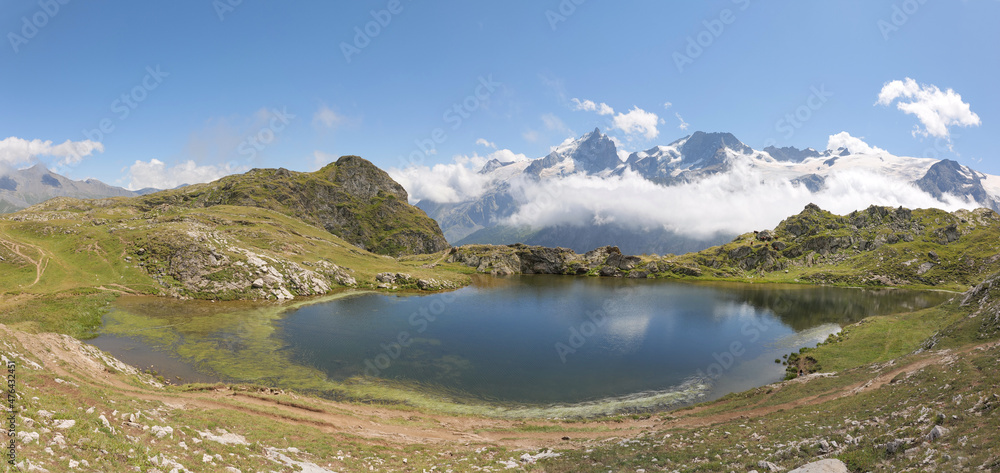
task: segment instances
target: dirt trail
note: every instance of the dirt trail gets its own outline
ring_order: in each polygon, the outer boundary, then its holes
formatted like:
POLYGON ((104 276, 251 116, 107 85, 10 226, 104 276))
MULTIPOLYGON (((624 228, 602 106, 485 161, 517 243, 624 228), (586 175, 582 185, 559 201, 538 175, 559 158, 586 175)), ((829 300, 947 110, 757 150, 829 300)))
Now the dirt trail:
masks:
MULTIPOLYGON (((79 384, 111 389, 135 398, 160 402, 179 409, 229 409, 293 424, 312 426, 328 433, 347 433, 381 442, 404 443, 488 443, 517 448, 541 448, 546 447, 579 448, 600 440, 633 436, 653 428, 698 427, 739 419, 761 417, 777 411, 815 404, 880 388, 902 373, 912 373, 933 364, 947 363, 960 353, 997 346, 997 342, 967 348, 957 352, 949 351, 932 352, 880 374, 867 381, 789 402, 699 417, 694 417, 712 406, 702 406, 672 413, 676 417, 665 420, 656 415, 640 420, 559 423, 545 420, 527 421, 446 415, 336 402, 313 398, 300 398, 291 393, 279 396, 267 392, 253 393, 222 387, 196 392, 168 392, 152 387, 144 388, 128 383, 121 374, 112 373, 94 354, 93 348, 67 336, 52 334, 29 334, 8 329, 0 324, 0 334, 14 338, 56 376, 79 384), (526 425, 557 426, 554 431, 521 431, 526 425)), ((813 375, 786 383, 809 382, 823 375, 813 375)), ((758 402, 766 402, 773 393, 758 402)))
POLYGON ((20 243, 4 239, 0 239, 0 244, 2 244, 20 257, 35 265, 36 267, 36 277, 34 281, 26 287, 31 287, 37 284, 40 280, 46 268, 51 257, 47 257, 43 249, 37 246, 25 243, 20 243), (22 247, 26 247, 35 250, 39 255, 37 260, 21 252, 22 247))

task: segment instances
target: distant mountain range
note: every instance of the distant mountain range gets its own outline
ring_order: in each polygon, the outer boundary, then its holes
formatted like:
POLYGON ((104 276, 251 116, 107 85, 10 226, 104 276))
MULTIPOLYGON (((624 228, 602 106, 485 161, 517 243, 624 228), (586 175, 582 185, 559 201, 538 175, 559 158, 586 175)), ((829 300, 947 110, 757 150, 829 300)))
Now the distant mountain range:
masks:
POLYGON ((10 213, 46 201, 54 197, 95 198, 144 195, 159 190, 150 188, 134 191, 109 185, 95 179, 77 180, 72 180, 48 170, 44 165, 38 164, 28 169, 7 171, 0 171, 0 213, 10 213))
MULTIPOLYGON (((519 242, 547 246, 562 246, 581 252, 608 244, 617 245, 627 254, 683 253, 722 243, 751 228, 705 235, 694 235, 666 225, 627 225, 609 216, 587 215, 572 223, 521 225, 510 224, 511 218, 533 202, 520 191, 526 185, 548 186, 570 177, 587 177, 592 184, 625 176, 638 176, 661 187, 684 186, 741 169, 751 169, 759 179, 783 183, 799 192, 815 194, 828 189, 828 180, 842 173, 865 173, 903 185, 907 192, 923 193, 943 203, 949 198, 1000 211, 1000 177, 983 174, 953 161, 896 156, 875 148, 852 150, 844 147, 825 150, 768 147, 762 150, 752 149, 730 133, 707 133, 699 131, 666 145, 624 155, 611 138, 596 129, 576 139, 567 141, 542 158, 512 162, 488 161, 479 172, 488 182, 479 196, 460 202, 437 202, 425 199, 415 204, 438 222, 451 244, 484 243, 502 244, 519 242)), ((656 202, 668 208, 672 202, 656 202)))

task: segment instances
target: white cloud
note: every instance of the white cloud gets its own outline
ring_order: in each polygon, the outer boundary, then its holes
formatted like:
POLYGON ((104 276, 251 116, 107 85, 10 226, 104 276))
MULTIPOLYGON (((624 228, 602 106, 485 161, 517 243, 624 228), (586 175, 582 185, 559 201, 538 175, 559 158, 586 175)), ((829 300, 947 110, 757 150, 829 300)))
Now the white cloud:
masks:
POLYGON ((679 122, 678 128, 682 130, 686 130, 689 128, 690 124, 685 121, 679 113, 678 111, 675 115, 679 122))
POLYGON ((660 122, 660 118, 654 113, 645 111, 636 106, 627 113, 619 113, 613 117, 612 128, 620 130, 630 138, 638 134, 642 135, 647 139, 653 139, 657 137, 659 133, 657 126, 660 122))
POLYGON ((314 126, 321 126, 329 129, 333 129, 346 122, 346 118, 343 116, 337 113, 324 104, 315 112, 312 122, 314 126))
POLYGON ((541 116, 543 123, 547 129, 564 134, 575 135, 575 133, 558 117, 551 113, 548 113, 541 116))
POLYGON ((540 183, 529 179, 518 179, 512 182, 512 195, 522 207, 503 223, 539 228, 556 225, 587 226, 611 223, 635 230, 665 229, 696 238, 704 238, 719 234, 738 234, 757 229, 772 228, 789 215, 798 214, 809 202, 840 215, 872 205, 902 206, 910 208, 942 208, 949 210, 977 207, 954 197, 943 203, 903 180, 895 180, 874 172, 854 170, 834 174, 827 178, 825 188, 814 194, 784 178, 768 178, 747 163, 737 162, 729 172, 717 174, 696 182, 668 187, 657 185, 630 171, 621 176, 603 179, 585 175, 573 175, 540 183))
POLYGON ((386 172, 408 191, 410 203, 415 203, 425 199, 441 203, 454 203, 475 199, 488 189, 493 177, 477 173, 489 160, 496 159, 502 162, 525 161, 530 159, 523 154, 515 153, 507 149, 500 149, 485 156, 474 154, 470 156, 455 156, 451 164, 436 164, 432 166, 412 166, 404 169, 390 168, 386 172))
POLYGON ((0 141, 0 164, 15 165, 33 162, 40 156, 49 156, 61 158, 59 165, 77 164, 85 157, 97 152, 104 152, 104 147, 102 143, 89 140, 75 142, 68 140, 55 146, 51 140, 42 141, 38 139, 28 140, 16 137, 8 137, 0 141))
POLYGON ((668 109, 672 107, 673 103, 668 101, 663 104, 664 108, 664 109, 668 109))
POLYGON ((158 159, 152 159, 148 162, 137 161, 128 168, 127 176, 129 180, 128 189, 135 190, 150 187, 161 189, 170 189, 182 185, 209 182, 228 175, 247 171, 248 167, 227 163, 223 165, 198 165, 192 160, 185 161, 170 167, 158 159))
POLYGON ((886 150, 870 145, 863 141, 863 137, 859 138, 851 136, 848 132, 844 131, 837 134, 829 136, 827 147, 828 150, 836 150, 840 148, 845 148, 856 154, 890 154, 886 150))
POLYGON ((496 144, 487 140, 483 138, 478 138, 475 143, 478 145, 481 145, 485 147, 495 149, 497 148, 496 144))
POLYGON ((979 126, 981 121, 978 115, 971 111, 970 104, 963 102, 961 96, 952 89, 941 91, 936 85, 919 84, 909 77, 902 81, 896 80, 886 83, 880 91, 877 104, 887 106, 898 99, 897 108, 907 114, 915 115, 923 127, 915 126, 914 135, 932 136, 942 138, 950 138, 949 126, 979 126))
POLYGON ((614 115, 614 110, 610 106, 603 102, 598 104, 590 100, 581 100, 577 98, 572 98, 572 102, 575 104, 574 109, 576 111, 591 111, 596 112, 600 115, 614 115))

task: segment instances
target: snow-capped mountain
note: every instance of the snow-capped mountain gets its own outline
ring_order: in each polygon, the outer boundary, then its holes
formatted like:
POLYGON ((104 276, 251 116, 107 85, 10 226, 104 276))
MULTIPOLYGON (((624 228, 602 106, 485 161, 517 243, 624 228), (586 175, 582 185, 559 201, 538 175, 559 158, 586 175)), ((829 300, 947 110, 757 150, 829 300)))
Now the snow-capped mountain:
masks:
MULTIPOLYGON (((756 151, 729 133, 695 132, 672 143, 628 154, 625 160, 612 139, 597 129, 574 140, 567 140, 542 158, 509 162, 491 159, 477 173, 486 182, 481 193, 462 202, 439 203, 424 199, 416 204, 439 222, 450 243, 528 243, 568 247, 582 252, 604 244, 616 244, 629 253, 666 253, 696 250, 727 240, 738 233, 755 229, 720 225, 715 233, 689 231, 683 219, 670 219, 671 212, 685 213, 684 202, 698 204, 698 197, 689 193, 704 193, 718 206, 735 205, 755 194, 775 192, 774 202, 782 203, 781 193, 808 202, 811 197, 839 200, 838 192, 848 201, 851 193, 867 192, 868 204, 922 206, 981 206, 1000 211, 1000 177, 983 174, 953 161, 898 156, 862 143, 825 150, 769 147, 756 151), (617 208, 603 203, 617 198, 630 200, 617 208), (646 209, 639 212, 615 212, 624 207, 646 209), (575 186, 573 193, 559 193, 567 185, 575 186), (534 212, 535 220, 523 218, 527 211, 534 212)), ((742 214, 765 210, 750 205, 742 214)))
POLYGON ((22 170, 0 171, 0 213, 12 212, 60 196, 82 198, 96 198, 139 195, 155 191, 157 189, 145 189, 138 191, 132 191, 119 187, 111 186, 95 179, 73 180, 52 172, 40 163, 32 167, 22 170))

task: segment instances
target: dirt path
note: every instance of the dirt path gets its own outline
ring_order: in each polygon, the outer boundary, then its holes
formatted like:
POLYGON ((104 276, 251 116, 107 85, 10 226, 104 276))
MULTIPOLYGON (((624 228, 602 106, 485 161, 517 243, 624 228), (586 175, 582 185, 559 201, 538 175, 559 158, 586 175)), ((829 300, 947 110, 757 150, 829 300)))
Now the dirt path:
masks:
MULTIPOLYGON (((367 438, 377 442, 414 444, 425 443, 487 443, 527 449, 548 447, 581 448, 596 441, 617 437, 630 437, 654 428, 699 427, 739 419, 760 417, 782 410, 816 404, 881 388, 902 373, 911 373, 932 365, 946 363, 959 354, 997 346, 998 342, 969 347, 959 351, 942 351, 930 353, 884 372, 869 380, 785 403, 696 417, 713 405, 674 412, 675 418, 665 420, 658 416, 637 420, 560 423, 542 420, 526 421, 437 414, 298 397, 294 394, 238 391, 226 386, 198 392, 169 392, 154 388, 142 388, 126 382, 124 376, 110 372, 104 361, 97 358, 95 349, 67 336, 52 334, 31 334, 10 330, 0 324, 0 334, 14 338, 56 376, 79 384, 114 390, 134 398, 161 402, 170 407, 182 409, 227 409, 288 423, 314 427, 326 433, 343 433, 367 438), (557 427, 551 431, 523 431, 527 426, 557 427)), ((811 375, 788 383, 809 382, 824 375, 811 375)), ((759 400, 766 403, 774 393, 759 400)), ((788 384, 781 384, 775 392, 788 384)))
POLYGON ((40 280, 46 268, 51 257, 47 257, 43 249, 37 246, 25 243, 20 243, 4 239, 0 239, 0 244, 2 244, 20 257, 35 265, 36 267, 36 277, 34 281, 26 287, 31 287, 37 284, 40 280), (35 250, 39 255, 37 260, 21 252, 22 246, 35 250))

